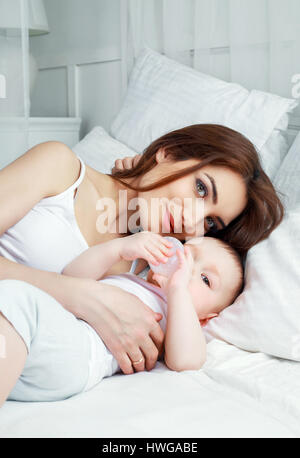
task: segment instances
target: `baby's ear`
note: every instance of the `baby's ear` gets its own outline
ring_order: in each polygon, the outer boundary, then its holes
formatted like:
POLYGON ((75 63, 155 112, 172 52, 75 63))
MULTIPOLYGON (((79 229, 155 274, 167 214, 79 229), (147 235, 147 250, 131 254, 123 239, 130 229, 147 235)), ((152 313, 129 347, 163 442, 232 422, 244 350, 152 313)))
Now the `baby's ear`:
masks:
POLYGON ((205 327, 211 319, 218 317, 220 315, 217 313, 212 313, 214 314, 209 314, 206 318, 201 320, 201 318, 199 321, 202 327, 205 327))

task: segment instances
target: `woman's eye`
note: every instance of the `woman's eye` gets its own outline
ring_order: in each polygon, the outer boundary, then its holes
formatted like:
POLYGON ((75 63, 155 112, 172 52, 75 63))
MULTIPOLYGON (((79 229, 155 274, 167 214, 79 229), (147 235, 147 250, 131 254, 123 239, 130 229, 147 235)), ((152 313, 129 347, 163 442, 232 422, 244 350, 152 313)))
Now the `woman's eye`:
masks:
POLYGON ((198 193, 201 198, 205 198, 208 194, 207 188, 203 182, 199 179, 196 180, 196 185, 197 191, 198 193))
POLYGON ((204 283, 209 287, 210 287, 210 283, 207 277, 203 274, 201 274, 201 277, 204 283))
POLYGON ((207 224, 209 231, 213 231, 214 232, 218 231, 218 227, 214 221, 211 217, 207 217, 209 218, 206 218, 207 224))

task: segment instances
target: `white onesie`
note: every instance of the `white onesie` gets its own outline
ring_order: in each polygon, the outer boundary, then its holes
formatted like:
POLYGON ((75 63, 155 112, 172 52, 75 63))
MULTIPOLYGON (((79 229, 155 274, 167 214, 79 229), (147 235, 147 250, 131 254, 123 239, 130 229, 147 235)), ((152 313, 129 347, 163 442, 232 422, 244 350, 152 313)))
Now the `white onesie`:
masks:
MULTIPOLYGON (((110 276, 100 281, 120 288, 136 296, 157 313, 161 313, 163 317, 159 323, 164 333, 166 329, 167 309, 167 303, 165 295, 160 288, 135 275, 129 273, 114 276, 110 276)), ((112 375, 120 370, 118 363, 94 329, 86 322, 82 321, 83 325, 87 328, 89 336, 91 349, 89 365, 89 374, 87 383, 84 389, 85 392, 97 384, 104 378, 112 375)), ((125 302, 123 307, 126 307, 125 302)))

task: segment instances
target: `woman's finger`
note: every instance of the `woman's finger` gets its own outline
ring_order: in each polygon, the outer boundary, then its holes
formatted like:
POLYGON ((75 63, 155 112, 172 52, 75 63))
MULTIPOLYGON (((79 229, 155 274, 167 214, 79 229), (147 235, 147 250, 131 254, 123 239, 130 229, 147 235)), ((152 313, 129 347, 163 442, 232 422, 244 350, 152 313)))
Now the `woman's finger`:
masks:
MULTIPOLYGON (((128 374, 134 373, 128 354, 133 354, 138 352, 145 339, 151 338, 158 349, 161 350, 164 338, 164 334, 158 322, 159 315, 156 313, 138 297, 114 287, 94 281, 94 288, 88 288, 90 299, 97 306, 93 307, 93 320, 91 324, 102 339, 109 350, 116 359, 123 373, 128 374), (98 314, 94 319, 94 308, 98 314)), ((147 369, 151 368, 151 362, 153 359, 150 354, 151 361, 147 365, 147 359, 148 355, 144 354, 147 369)), ((86 291, 84 291, 84 297, 86 301, 86 291)))
POLYGON ((133 167, 133 158, 131 157, 127 157, 123 159, 123 164, 125 169, 128 170, 132 169, 133 167))
POLYGON ((143 155, 140 154, 136 155, 133 159, 133 167, 136 167, 140 160, 142 156, 143 155))
POLYGON ((128 356, 132 364, 132 368, 137 372, 140 372, 145 370, 145 358, 141 351, 138 352, 140 353, 128 354, 128 356))
MULTIPOLYGON (((153 357, 151 360, 151 353, 154 357, 156 355, 155 354, 154 350, 157 349, 159 355, 161 355, 164 349, 164 343, 165 337, 164 333, 162 329, 158 323, 156 323, 156 327, 150 332, 149 336, 154 344, 156 348, 154 348, 152 346, 153 350, 149 350, 150 360, 153 361, 153 357)), ((146 369, 149 370, 153 369, 155 365, 156 361, 152 362, 152 363, 147 360, 146 361, 146 369)), ((146 348, 142 348, 144 354, 146 357, 147 350, 144 349, 146 348)))
POLYGON ((122 170, 124 170, 123 161, 120 159, 119 159, 115 161, 115 169, 122 170))
POLYGON ((147 371, 151 370, 155 367, 159 354, 161 354, 163 347, 162 341, 164 337, 163 331, 158 324, 156 330, 151 334, 149 338, 146 339, 145 338, 140 347, 145 357, 145 366, 147 371))
POLYGON ((128 355, 128 354, 124 352, 124 354, 122 351, 122 354, 116 354, 116 356, 115 356, 118 361, 118 363, 122 372, 126 375, 129 375, 134 373, 131 360, 128 355))

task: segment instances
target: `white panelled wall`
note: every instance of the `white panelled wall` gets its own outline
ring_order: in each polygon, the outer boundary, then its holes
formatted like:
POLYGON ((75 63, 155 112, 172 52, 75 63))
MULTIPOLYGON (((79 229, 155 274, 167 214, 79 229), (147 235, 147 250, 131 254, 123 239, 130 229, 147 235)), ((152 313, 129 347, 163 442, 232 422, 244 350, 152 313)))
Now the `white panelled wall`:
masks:
POLYGON ((126 84, 126 59, 121 59, 125 49, 122 34, 126 34, 126 14, 127 0, 50 0, 45 0, 45 4, 50 30, 48 35, 30 38, 31 52, 37 60, 39 71, 31 102, 31 117, 82 117, 82 123, 80 135, 81 138, 95 126, 100 125, 108 130, 112 120, 119 110, 126 84))
MULTIPOLYGON (((203 9, 205 5, 212 7, 211 3, 204 0, 176 2, 181 7, 170 16, 169 12, 174 4, 171 0, 44 0, 50 31, 49 35, 30 37, 31 52, 37 60, 39 71, 31 101, 31 117, 81 117, 82 121, 80 136, 81 138, 95 126, 100 125, 109 130, 111 122, 120 109, 127 82, 127 71, 131 68, 132 62, 128 53, 136 54, 140 45, 145 44, 160 52, 189 65, 191 60, 198 63, 195 67, 200 70, 226 80, 230 80, 228 73, 230 56, 228 42, 228 25, 229 1, 218 0, 213 5, 217 5, 213 38, 209 32, 212 25, 207 11, 203 9), (198 4, 198 20, 204 17, 201 27, 195 35, 191 26, 194 6, 198 4), (128 5, 131 23, 130 40, 133 36, 133 50, 127 46, 127 11, 128 5), (172 54, 171 44, 178 53, 172 54), (209 68, 204 67, 207 61, 211 64, 209 68), (202 16, 199 11, 200 5, 203 10, 202 16), (203 34, 198 37, 200 29, 203 34), (207 21, 207 34, 205 26, 207 21)), ((299 110, 291 118, 289 133, 290 144, 300 128, 299 110)), ((259 79, 257 88, 261 90, 272 90, 268 86, 264 87, 264 81, 259 79)), ((288 82, 286 92, 278 95, 290 97, 291 85, 288 82)), ((291 66, 295 59, 289 59, 291 66)), ((240 4, 236 2, 235 9, 240 4)), ((269 32, 262 28, 265 34, 269 32)))

